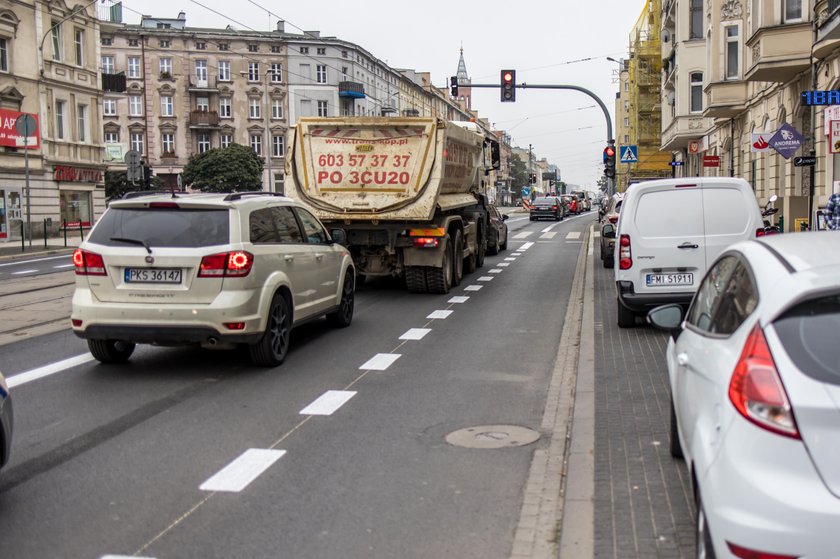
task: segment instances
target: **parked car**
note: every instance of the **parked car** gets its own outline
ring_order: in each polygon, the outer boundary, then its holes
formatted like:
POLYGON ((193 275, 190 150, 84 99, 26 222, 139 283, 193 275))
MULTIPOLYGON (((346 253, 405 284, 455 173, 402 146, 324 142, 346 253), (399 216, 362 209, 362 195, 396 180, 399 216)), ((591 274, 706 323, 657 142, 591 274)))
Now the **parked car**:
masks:
POLYGON ((618 253, 615 275, 619 327, 633 327, 636 317, 653 307, 668 303, 689 304, 700 280, 710 265, 726 247, 737 241, 756 238, 763 229, 762 217, 752 187, 741 178, 693 177, 686 178, 653 180, 635 184, 625 192, 617 225, 618 253))
POLYGON ((12 400, 10 394, 8 385, 1 372, 0 375, 0 469, 9 462, 13 432, 13 417, 12 400))
POLYGON ((616 236, 616 228, 623 197, 623 193, 616 193, 609 199, 609 203, 603 208, 605 212, 600 227, 600 256, 604 268, 614 268, 614 259, 616 236))
POLYGON ((586 212, 591 210, 591 203, 588 192, 584 191, 575 191, 571 193, 577 197, 578 203, 579 208, 581 213, 586 212))
POLYGON ((766 237, 733 245, 716 259, 701 283, 685 319, 679 305, 667 305, 649 312, 650 322, 673 333, 666 352, 671 391, 670 454, 684 459, 695 490, 697 557, 840 557, 840 544, 835 531, 840 523, 840 425, 836 419, 840 413, 840 266, 840 232, 811 232, 766 237))
POLYGON ((490 226, 488 230, 488 246, 487 248, 488 254, 494 255, 507 249, 508 239, 508 228, 505 222, 510 216, 501 214, 496 205, 489 205, 488 209, 490 226))
POLYGON ((530 221, 538 220, 542 218, 551 218, 558 222, 566 216, 566 208, 562 201, 557 197, 537 197, 532 203, 530 209, 530 221))
POLYGON ((245 343, 255 364, 276 367, 286 358, 291 330, 302 322, 325 315, 329 323, 343 328, 352 322, 354 306, 354 267, 350 254, 341 244, 346 238, 342 229, 329 233, 315 216, 291 199, 263 192, 252 193, 179 195, 155 193, 113 201, 73 256, 77 278, 71 317, 74 334, 86 339, 93 357, 106 364, 128 361, 137 343, 174 345, 197 344, 206 347, 230 347, 245 343))
POLYGON ((567 215, 576 215, 580 213, 578 201, 577 197, 573 195, 569 194, 568 195, 564 195, 560 198, 564 201, 567 208, 567 215))

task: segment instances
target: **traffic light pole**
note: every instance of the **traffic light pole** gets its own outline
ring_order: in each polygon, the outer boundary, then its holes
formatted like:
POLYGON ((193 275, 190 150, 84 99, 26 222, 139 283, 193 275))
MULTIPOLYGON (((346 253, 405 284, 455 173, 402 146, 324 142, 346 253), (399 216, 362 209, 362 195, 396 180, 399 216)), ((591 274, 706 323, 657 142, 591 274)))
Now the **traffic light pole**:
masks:
MULTIPOLYGON (((607 126, 607 144, 615 147, 615 141, 612 134, 613 130, 611 117, 607 108, 600 98, 591 91, 583 87, 572 85, 536 84, 531 84, 523 83, 515 85, 515 89, 538 89, 561 90, 573 90, 581 92, 592 98, 600 107, 603 111, 607 126)), ((469 87, 474 88, 489 88, 500 89, 502 84, 479 84, 471 83, 469 87)), ((615 191, 615 183, 613 177, 607 177, 607 194, 612 195, 615 191)))

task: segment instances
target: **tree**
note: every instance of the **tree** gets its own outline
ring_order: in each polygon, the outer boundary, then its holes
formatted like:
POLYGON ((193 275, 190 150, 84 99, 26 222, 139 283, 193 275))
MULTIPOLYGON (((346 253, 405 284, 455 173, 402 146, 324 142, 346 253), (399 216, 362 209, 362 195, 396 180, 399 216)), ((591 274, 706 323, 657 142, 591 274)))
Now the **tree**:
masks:
MULTIPOLYGON (((140 182, 133 184, 127 180, 127 173, 124 171, 105 171, 105 193, 106 199, 118 199, 128 192, 134 191, 145 190, 145 185, 140 182)), ((157 189, 161 187, 161 181, 157 176, 152 176, 151 189, 157 189)))
POLYGON ((189 160, 182 173, 183 183, 204 192, 258 191, 262 189, 261 179, 264 161, 249 148, 238 144, 232 144, 225 148, 218 148, 209 150, 203 153, 190 156, 189 160))
POLYGON ((510 174, 512 181, 513 196, 517 197, 521 196, 521 188, 530 184, 529 183, 528 171, 524 162, 519 157, 513 156, 509 158, 510 166, 510 174))

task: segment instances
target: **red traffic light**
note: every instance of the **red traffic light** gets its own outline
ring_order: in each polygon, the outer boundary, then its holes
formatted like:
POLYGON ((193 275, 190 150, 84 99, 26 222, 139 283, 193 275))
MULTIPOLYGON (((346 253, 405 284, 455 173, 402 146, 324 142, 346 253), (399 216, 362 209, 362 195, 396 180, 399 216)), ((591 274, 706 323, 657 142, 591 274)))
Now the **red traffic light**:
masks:
POLYGON ((509 83, 513 81, 513 73, 508 71, 503 73, 503 77, 502 78, 505 83, 509 83))
POLYGON ((611 157, 615 156, 615 149, 611 146, 609 146, 604 149, 604 155, 608 157, 611 157))
POLYGON ((511 102, 515 101, 515 91, 516 87, 515 83, 516 77, 516 71, 507 69, 505 70, 501 70, 501 102, 511 102))

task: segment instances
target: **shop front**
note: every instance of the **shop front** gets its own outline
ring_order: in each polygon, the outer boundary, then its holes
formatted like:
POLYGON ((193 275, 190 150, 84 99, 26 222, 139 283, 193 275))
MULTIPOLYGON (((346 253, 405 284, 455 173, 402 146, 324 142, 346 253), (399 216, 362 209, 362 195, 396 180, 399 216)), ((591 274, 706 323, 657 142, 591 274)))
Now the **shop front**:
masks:
POLYGON ((97 182, 101 183, 103 179, 103 172, 98 169, 64 165, 56 165, 54 171, 54 179, 59 185, 59 227, 90 229, 94 221, 94 201, 93 197, 97 182))
POLYGON ((23 199, 20 189, 5 187, 0 187, 0 242, 6 241, 17 240, 21 239, 21 226, 23 222, 23 199))

